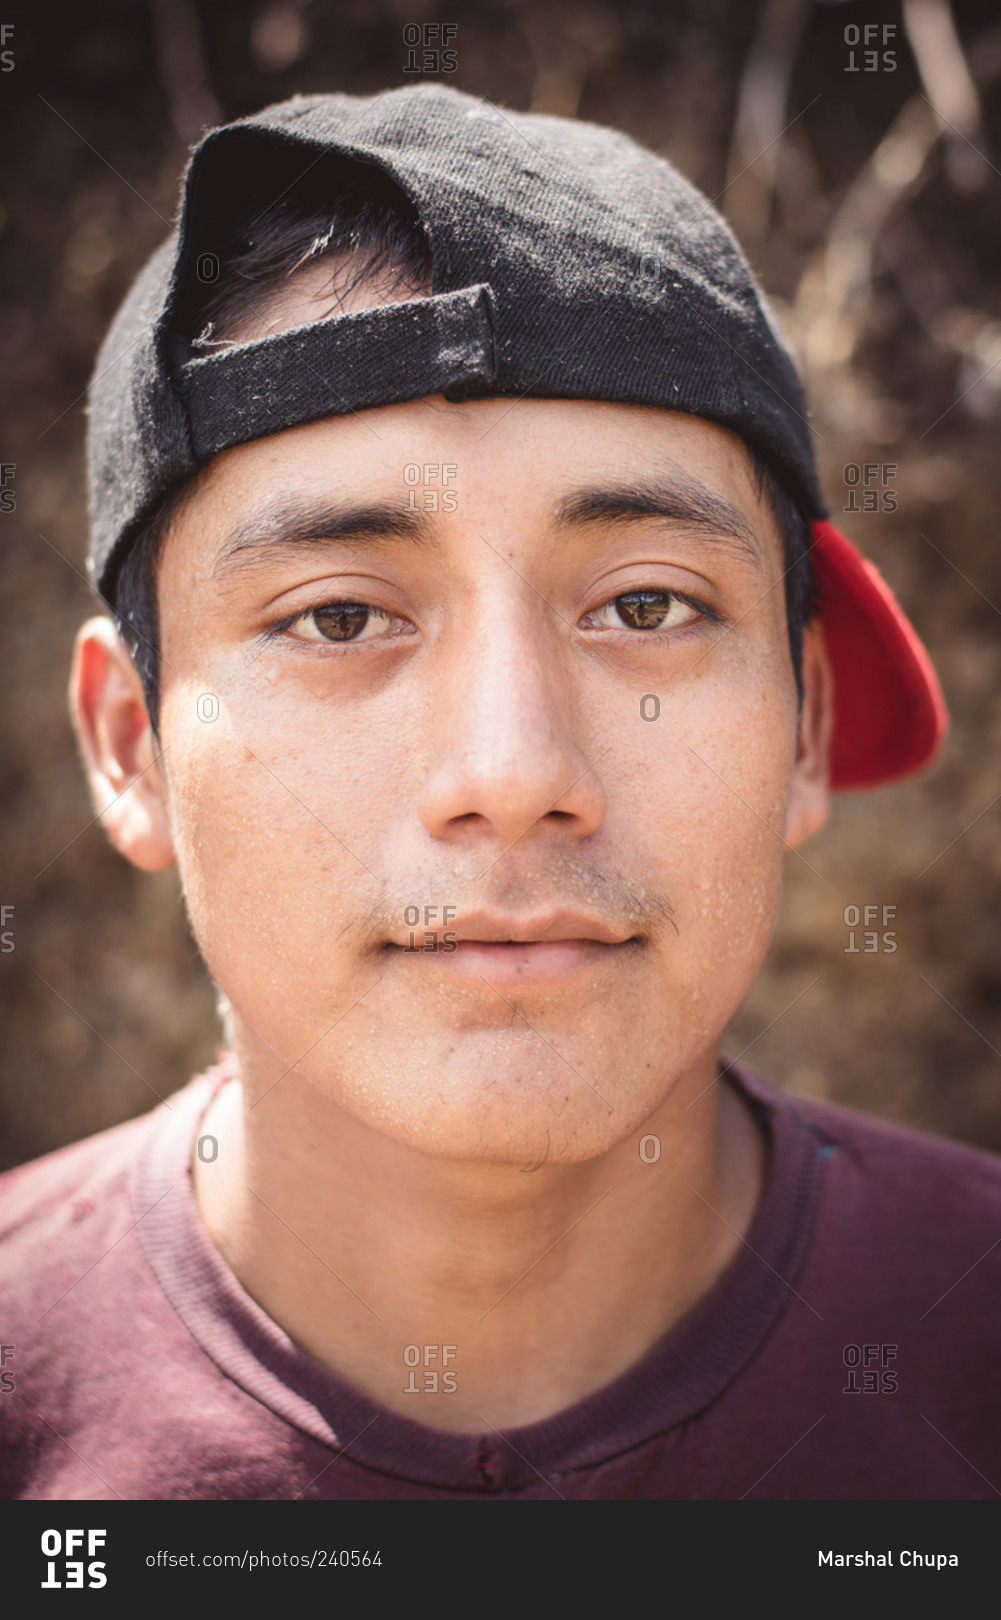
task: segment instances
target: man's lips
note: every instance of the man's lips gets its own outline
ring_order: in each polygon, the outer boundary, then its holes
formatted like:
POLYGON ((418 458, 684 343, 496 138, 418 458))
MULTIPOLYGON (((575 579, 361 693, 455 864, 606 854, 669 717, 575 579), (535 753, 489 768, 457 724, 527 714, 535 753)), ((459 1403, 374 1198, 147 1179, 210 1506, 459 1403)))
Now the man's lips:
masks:
POLYGON ((497 987, 550 982, 586 966, 594 966, 624 951, 628 942, 608 943, 591 939, 567 938, 532 942, 489 942, 474 940, 459 941, 453 953, 439 953, 438 959, 442 965, 462 977, 480 978, 497 987))
POLYGON ((403 941, 392 945, 406 954, 414 954, 460 977, 485 981, 498 987, 551 982, 577 970, 612 960, 628 945, 639 943, 638 939, 598 919, 561 911, 531 918, 504 917, 493 914, 466 914, 443 928, 417 929, 403 941))

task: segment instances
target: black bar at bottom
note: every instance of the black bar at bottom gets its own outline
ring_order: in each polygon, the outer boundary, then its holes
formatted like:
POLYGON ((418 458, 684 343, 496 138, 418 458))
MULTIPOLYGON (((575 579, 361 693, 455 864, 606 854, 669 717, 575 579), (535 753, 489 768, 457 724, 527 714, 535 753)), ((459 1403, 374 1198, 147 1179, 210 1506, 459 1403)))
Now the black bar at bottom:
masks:
POLYGON ((4 1591, 29 1600, 31 1615, 69 1597, 95 1612, 125 1597, 198 1616, 224 1597, 239 1602, 280 1592, 306 1615, 346 1602, 351 1613, 369 1601, 418 1602, 484 1610, 510 1601, 525 1616, 579 1602, 586 1614, 612 1604, 616 1615, 716 1598, 770 1604, 780 1598, 820 1599, 829 1592, 855 1616, 889 1595, 934 1594, 933 1613, 994 1584, 998 1512, 990 1502, 817 1502, 457 1503, 58 1501, 6 1503, 2 1511, 4 1591))

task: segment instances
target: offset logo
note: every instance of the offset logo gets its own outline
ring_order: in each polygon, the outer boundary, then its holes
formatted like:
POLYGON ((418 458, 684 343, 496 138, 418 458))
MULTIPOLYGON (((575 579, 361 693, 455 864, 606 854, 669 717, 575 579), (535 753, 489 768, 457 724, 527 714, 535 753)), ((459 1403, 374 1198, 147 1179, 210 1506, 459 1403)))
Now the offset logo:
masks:
POLYGON ((896 38, 897 24, 871 23, 850 24, 845 27, 843 34, 844 41, 848 48, 848 61, 844 68, 845 73, 868 72, 895 72, 897 66, 895 50, 885 49, 879 50, 880 46, 886 46, 896 38), (856 49, 860 46, 866 47, 860 51, 861 67, 856 61, 856 49))
POLYGON ((95 1561, 95 1554, 105 1547, 107 1533, 105 1529, 68 1529, 62 1532, 57 1529, 47 1529, 41 1535, 41 1551, 47 1562, 47 1576, 40 1584, 43 1589, 58 1589, 101 1588, 107 1584, 104 1561, 95 1561), (87 1561, 83 1557, 85 1545, 87 1561))

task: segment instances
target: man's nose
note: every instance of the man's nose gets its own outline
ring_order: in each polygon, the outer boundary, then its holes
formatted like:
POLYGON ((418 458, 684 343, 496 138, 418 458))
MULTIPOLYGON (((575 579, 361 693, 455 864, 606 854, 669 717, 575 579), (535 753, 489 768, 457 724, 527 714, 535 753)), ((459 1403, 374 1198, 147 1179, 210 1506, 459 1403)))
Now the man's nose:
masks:
POLYGON ((454 655, 440 649, 443 690, 428 717, 431 764, 420 797, 421 820, 432 836, 446 841, 475 831, 507 846, 528 836, 557 831, 577 841, 601 826, 607 806, 599 766, 609 748, 591 736, 581 720, 586 711, 580 684, 587 674, 587 652, 574 645, 574 633, 544 602, 477 616, 454 655), (445 678, 444 660, 451 666, 445 678))

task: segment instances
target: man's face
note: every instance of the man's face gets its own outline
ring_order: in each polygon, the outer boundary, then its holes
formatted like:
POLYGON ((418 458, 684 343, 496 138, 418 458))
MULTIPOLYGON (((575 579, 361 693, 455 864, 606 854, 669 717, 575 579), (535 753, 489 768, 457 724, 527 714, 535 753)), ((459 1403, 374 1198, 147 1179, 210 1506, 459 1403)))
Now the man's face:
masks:
POLYGON ((718 1037, 754 978, 774 928, 784 849, 819 824, 797 760, 797 702, 785 622, 782 545, 739 440, 702 420, 657 409, 587 402, 486 400, 456 405, 439 397, 313 423, 218 455, 167 536, 159 569, 163 766, 171 836, 195 933, 209 968, 231 1004, 237 1051, 261 1091, 288 1068, 372 1126, 429 1153, 529 1164, 587 1159, 633 1133, 686 1075, 709 1070, 718 1037))

